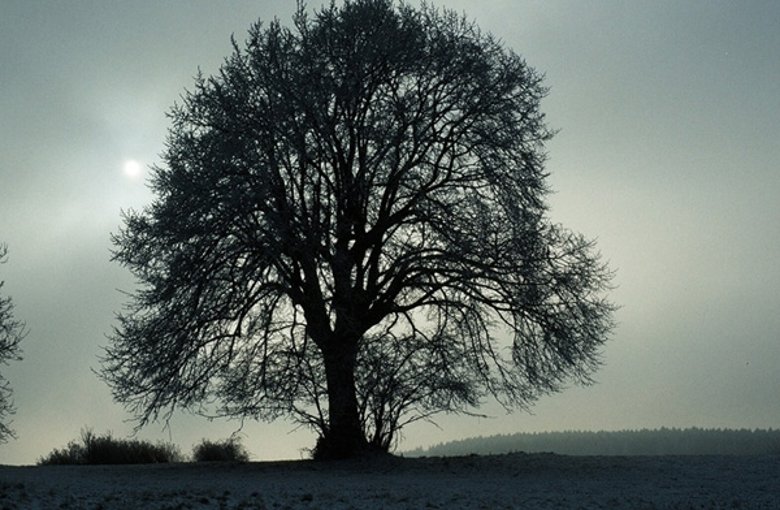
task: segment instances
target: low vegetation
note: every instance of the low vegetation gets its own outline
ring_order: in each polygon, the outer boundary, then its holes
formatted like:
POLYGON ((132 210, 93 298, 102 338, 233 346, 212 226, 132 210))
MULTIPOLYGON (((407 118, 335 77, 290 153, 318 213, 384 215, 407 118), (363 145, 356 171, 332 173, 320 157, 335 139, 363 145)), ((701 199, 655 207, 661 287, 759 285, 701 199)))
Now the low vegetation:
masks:
MULTIPOLYGON (((38 460, 39 465, 64 465, 113 464, 145 464, 183 462, 188 461, 176 445, 161 442, 155 443, 139 440, 114 438, 110 432, 99 436, 87 428, 82 433, 79 439, 71 441, 63 449, 55 449, 46 456, 38 460)), ((195 462, 249 462, 250 453, 236 436, 220 441, 203 440, 193 447, 191 460, 195 462)))
POLYGON ((204 439, 193 448, 192 460, 196 462, 249 462, 249 453, 238 437, 232 437, 221 441, 212 441, 204 439))
MULTIPOLYGON (((584 431, 573 431, 511 434, 469 438, 435 445, 425 449, 419 448, 402 453, 407 457, 459 456, 472 454, 485 455, 518 452, 548 452, 566 455, 780 455, 780 429, 742 429, 663 428, 657 429, 588 432, 584 431)), ((175 444, 114 438, 110 433, 97 435, 88 429, 83 431, 79 440, 70 441, 63 449, 55 449, 37 462, 42 465, 75 464, 135 464, 184 462, 188 460, 195 462, 249 462, 250 454, 238 437, 215 441, 204 439, 193 447, 191 459, 185 458, 175 444)))
POLYGON ((183 458, 178 448, 170 443, 151 443, 147 441, 120 439, 115 438, 109 433, 102 435, 96 435, 90 430, 84 430, 79 440, 70 441, 63 449, 55 449, 45 457, 39 459, 38 463, 44 465, 85 464, 138 464, 182 462, 183 458))

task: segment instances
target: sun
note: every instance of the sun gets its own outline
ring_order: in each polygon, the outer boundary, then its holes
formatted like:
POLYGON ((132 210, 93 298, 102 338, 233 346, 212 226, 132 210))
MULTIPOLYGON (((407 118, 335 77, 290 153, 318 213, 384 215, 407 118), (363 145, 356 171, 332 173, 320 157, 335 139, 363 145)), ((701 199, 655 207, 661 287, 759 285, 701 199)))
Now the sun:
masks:
POLYGON ((136 160, 129 159, 125 161, 123 165, 123 171, 126 177, 135 180, 139 179, 142 175, 143 169, 142 165, 136 160))

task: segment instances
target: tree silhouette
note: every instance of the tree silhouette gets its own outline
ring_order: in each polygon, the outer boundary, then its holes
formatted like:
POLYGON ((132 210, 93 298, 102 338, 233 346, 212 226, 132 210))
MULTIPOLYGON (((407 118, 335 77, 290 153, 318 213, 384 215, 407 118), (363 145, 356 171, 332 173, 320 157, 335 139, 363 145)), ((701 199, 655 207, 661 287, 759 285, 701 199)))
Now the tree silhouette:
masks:
POLYGON ((464 17, 424 5, 419 10, 387 0, 356 0, 326 7, 309 17, 300 4, 291 30, 274 23, 252 26, 245 48, 236 44, 216 76, 198 78, 174 109, 163 165, 155 168, 151 186, 157 198, 145 211, 126 213, 124 228, 114 237, 115 259, 132 270, 142 284, 119 319, 102 362, 102 374, 115 393, 144 423, 181 407, 218 415, 272 419, 286 414, 316 429, 320 436, 314 456, 330 459, 389 449, 403 424, 441 412, 467 412, 492 395, 508 408, 525 405, 570 381, 587 382, 610 329, 613 306, 603 297, 611 276, 588 240, 551 223, 547 217, 543 143, 551 137, 538 104, 546 92, 539 74, 464 17))
MULTIPOLYGON (((14 318, 13 304, 10 298, 0 295, 0 365, 7 364, 10 360, 21 360, 19 344, 25 335, 24 324, 14 318)), ((8 417, 14 413, 14 407, 11 399, 12 391, 7 380, 0 373, 0 443, 4 443, 10 438, 14 437, 14 433, 8 423, 8 417)), ((0 264, 5 263, 7 252, 7 245, 0 245, 0 264)), ((5 283, 0 280, 0 290, 5 283)))

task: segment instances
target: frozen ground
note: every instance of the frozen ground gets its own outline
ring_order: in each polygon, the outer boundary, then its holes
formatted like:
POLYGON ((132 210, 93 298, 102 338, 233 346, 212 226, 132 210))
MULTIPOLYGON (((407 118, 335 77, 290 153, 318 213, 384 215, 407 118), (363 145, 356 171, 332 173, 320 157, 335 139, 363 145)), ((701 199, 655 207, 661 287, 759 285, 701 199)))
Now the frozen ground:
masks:
POLYGON ((447 458, 389 459, 371 462, 314 463, 306 461, 239 464, 194 464, 127 466, 66 466, 14 467, 0 466, 0 509, 247 509, 437 509, 665 509, 780 509, 780 456, 750 457, 572 457, 547 454, 513 454, 496 456, 447 458))

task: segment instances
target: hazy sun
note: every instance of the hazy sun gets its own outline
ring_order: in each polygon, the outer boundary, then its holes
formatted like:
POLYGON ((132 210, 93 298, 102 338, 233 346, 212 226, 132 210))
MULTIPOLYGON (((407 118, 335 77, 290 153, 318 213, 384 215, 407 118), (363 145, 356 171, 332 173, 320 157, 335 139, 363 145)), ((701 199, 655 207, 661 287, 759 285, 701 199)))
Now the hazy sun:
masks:
POLYGON ((123 167, 123 171, 125 175, 129 178, 133 179, 137 179, 141 176, 143 169, 142 165, 138 161, 134 160, 125 160, 123 167))

